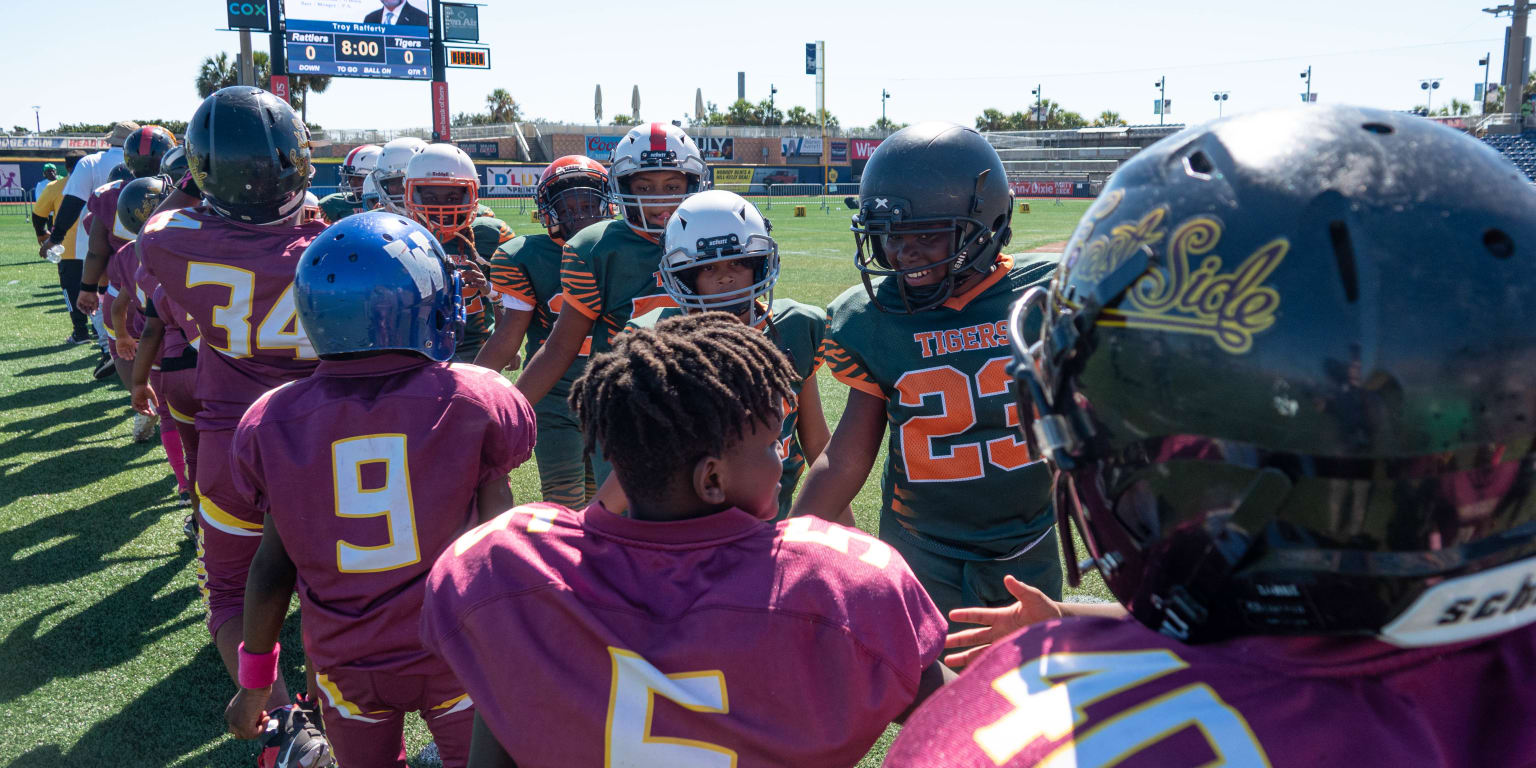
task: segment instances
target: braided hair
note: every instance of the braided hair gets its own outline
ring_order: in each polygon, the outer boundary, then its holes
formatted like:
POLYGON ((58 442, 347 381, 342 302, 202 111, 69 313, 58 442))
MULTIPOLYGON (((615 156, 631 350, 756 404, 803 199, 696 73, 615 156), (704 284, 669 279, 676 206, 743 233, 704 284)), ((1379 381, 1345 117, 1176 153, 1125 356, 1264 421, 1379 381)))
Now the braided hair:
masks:
POLYGON ((581 423, 586 453, 600 444, 630 498, 658 499, 673 479, 704 456, 718 456, 745 436, 753 421, 777 425, 782 405, 794 399, 792 385, 797 377, 791 364, 763 333, 722 312, 705 312, 666 319, 653 329, 634 329, 619 336, 610 351, 593 357, 573 386, 568 401, 581 423))

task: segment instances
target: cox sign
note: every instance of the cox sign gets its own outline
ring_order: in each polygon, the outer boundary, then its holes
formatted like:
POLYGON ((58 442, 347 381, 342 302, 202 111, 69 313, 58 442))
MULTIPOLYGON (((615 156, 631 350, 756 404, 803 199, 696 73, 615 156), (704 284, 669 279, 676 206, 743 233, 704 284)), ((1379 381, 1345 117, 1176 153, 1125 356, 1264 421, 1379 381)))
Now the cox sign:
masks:
POLYGON ((269 0, 220 0, 226 5, 227 15, 227 26, 233 29, 246 29, 264 31, 269 30, 269 0))

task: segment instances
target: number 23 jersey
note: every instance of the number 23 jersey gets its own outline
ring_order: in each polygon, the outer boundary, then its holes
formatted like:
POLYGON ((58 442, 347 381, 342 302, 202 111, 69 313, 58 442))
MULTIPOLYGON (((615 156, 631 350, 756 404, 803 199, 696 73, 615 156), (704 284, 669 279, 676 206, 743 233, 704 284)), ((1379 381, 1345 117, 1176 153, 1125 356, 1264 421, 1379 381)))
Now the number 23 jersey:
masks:
POLYGON ((196 393, 203 406, 197 417, 199 429, 233 429, 249 405, 271 388, 309 375, 319 363, 297 314, 291 289, 298 261, 305 248, 327 227, 321 221, 291 226, 256 226, 229 221, 204 209, 189 208, 162 212, 149 219, 136 243, 141 263, 160 283, 166 294, 189 314, 203 340, 197 372, 196 393))
POLYGON ((1406 650, 1370 639, 1254 637, 1190 647, 1126 619, 1069 619, 1032 626, 994 646, 953 683, 931 697, 907 723, 884 764, 889 768, 1024 768, 1028 766, 1105 767, 1109 766, 1310 768, 1536 766, 1536 732, 1529 723, 1536 706, 1536 628, 1527 627, 1473 643, 1406 650))
MULTIPOLYGON (((882 480, 882 526, 891 525, 890 514, 907 530, 951 544, 969 545, 990 544, 990 555, 1004 556, 1013 545, 1051 525, 1047 505, 1051 478, 1043 462, 1033 460, 1018 428, 1007 321, 1010 307, 1029 287, 1047 280, 1056 262, 1038 259, 1018 266, 1005 254, 994 271, 977 286, 934 309, 911 314, 887 313, 873 305, 863 285, 849 288, 829 306, 824 363, 844 384, 886 402, 888 452, 882 480)), ((897 288, 884 277, 872 281, 877 293, 897 288)))

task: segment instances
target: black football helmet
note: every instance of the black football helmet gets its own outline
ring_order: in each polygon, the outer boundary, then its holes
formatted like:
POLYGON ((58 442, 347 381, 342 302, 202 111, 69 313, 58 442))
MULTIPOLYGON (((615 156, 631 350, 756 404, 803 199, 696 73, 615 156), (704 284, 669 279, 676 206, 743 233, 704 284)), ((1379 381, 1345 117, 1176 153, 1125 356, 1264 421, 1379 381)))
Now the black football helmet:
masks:
POLYGON ((880 143, 870 157, 859 183, 858 213, 851 219, 856 245, 856 264, 873 303, 881 310, 909 314, 937 307, 950 297, 957 282, 972 274, 985 274, 993 268, 1001 248, 1009 242, 1013 199, 999 155, 976 130, 952 123, 929 122, 902 129, 880 143), (938 262, 901 268, 886 252, 886 238, 898 230, 905 236, 937 236, 949 241, 948 257, 938 262), (946 266, 949 276, 933 286, 908 286, 907 276, 946 266), (873 278, 886 278, 877 287, 873 278))
POLYGON ((168 178, 173 186, 180 182, 186 176, 188 169, 188 164, 184 147, 178 145, 170 149, 162 156, 160 164, 160 174, 168 178))
POLYGON ((108 183, 119 182, 127 182, 135 178, 131 170, 124 164, 120 163, 109 172, 108 183))
MULTIPOLYGON (((1120 602, 1144 625, 1191 643, 1258 634, 1373 635, 1402 646, 1434 645, 1490 635, 1536 620, 1536 191, 1512 164, 1476 139, 1412 115, 1356 108, 1318 106, 1245 115, 1186 130, 1141 151, 1117 171, 1080 222, 1049 287, 1033 289, 1014 307, 1011 328, 1021 413, 1033 413, 1030 441, 1057 469, 1059 524, 1074 514, 1095 564, 1120 602)), ((1064 535, 1070 579, 1077 580, 1070 536, 1064 535)))
POLYGON ((172 187, 163 176, 152 176, 136 179, 125 183, 118 197, 116 214, 118 221, 125 230, 137 235, 146 221, 169 195, 172 187))
POLYGON ((220 216, 243 222, 261 224, 282 220, 300 210, 312 171, 309 133, 306 125, 284 100, 256 87, 233 86, 219 90, 206 98, 196 111, 187 129, 186 143, 190 171, 206 203, 220 216))
POLYGON ((137 179, 159 174, 163 155, 177 144, 174 136, 166 128, 156 125, 147 125, 141 127, 128 136, 123 145, 124 163, 137 179))

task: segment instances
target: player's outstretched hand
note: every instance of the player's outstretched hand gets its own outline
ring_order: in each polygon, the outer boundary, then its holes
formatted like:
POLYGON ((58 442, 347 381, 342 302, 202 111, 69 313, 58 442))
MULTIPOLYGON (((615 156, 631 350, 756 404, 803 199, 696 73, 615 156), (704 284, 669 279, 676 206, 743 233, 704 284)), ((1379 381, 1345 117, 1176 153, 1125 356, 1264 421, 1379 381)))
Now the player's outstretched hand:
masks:
POLYGON ((477 293, 482 296, 488 296, 490 293, 490 286, 483 272, 477 267, 460 268, 461 278, 466 286, 477 293))
POLYGON ((131 404, 134 410, 147 416, 154 416, 151 403, 158 399, 151 385, 147 384, 134 384, 131 389, 131 404))
POLYGON ((77 295, 76 304, 76 308, 81 312, 87 315, 93 315, 99 306, 100 295, 93 291, 82 291, 77 295))
POLYGON ((263 707, 271 695, 271 687, 261 689, 253 689, 241 688, 228 705, 226 709, 226 722, 229 732, 241 739, 256 739, 261 735, 268 716, 263 707))
POLYGON ((1030 624, 1059 618, 1063 615, 1060 605, 1039 590, 1008 575, 1004 577, 1004 586, 1017 601, 1012 605, 998 608, 962 608, 951 611, 949 617, 952 622, 984 625, 977 628, 963 630, 946 635, 945 648, 966 648, 966 650, 944 657, 944 663, 953 668, 962 668, 982 653, 993 643, 1030 624))

